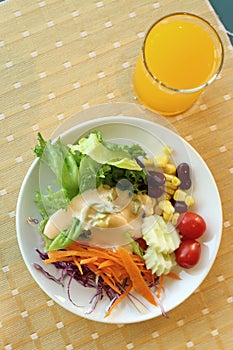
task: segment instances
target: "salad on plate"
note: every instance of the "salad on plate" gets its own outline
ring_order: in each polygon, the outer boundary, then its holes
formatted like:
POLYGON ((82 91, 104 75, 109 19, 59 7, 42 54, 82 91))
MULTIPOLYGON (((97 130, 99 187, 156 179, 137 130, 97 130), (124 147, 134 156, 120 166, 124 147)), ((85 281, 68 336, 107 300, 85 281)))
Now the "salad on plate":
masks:
POLYGON ((172 160, 172 149, 165 147, 163 153, 149 157, 140 145, 136 144, 129 145, 112 143, 104 140, 101 131, 93 130, 73 144, 64 145, 59 138, 53 142, 44 140, 40 133, 34 151, 43 166, 49 167, 54 176, 54 181, 44 190, 39 188, 35 194, 35 202, 41 214, 41 221, 28 217, 28 223, 37 224, 43 243, 43 250, 36 248, 43 264, 34 263, 34 267, 56 283, 66 285, 69 300, 75 304, 69 285, 75 281, 94 290, 87 313, 93 312, 98 302, 106 295, 109 299, 104 317, 108 317, 122 300, 126 298, 141 312, 146 309, 148 303, 160 308, 163 315, 167 316, 162 304, 163 284, 165 278, 180 279, 175 267, 190 269, 198 263, 201 253, 201 244, 198 240, 206 230, 205 220, 197 213, 191 211, 194 200, 191 193, 192 185, 190 164, 181 163, 176 166, 172 160), (46 271, 47 264, 53 264, 60 273, 58 278, 46 271))

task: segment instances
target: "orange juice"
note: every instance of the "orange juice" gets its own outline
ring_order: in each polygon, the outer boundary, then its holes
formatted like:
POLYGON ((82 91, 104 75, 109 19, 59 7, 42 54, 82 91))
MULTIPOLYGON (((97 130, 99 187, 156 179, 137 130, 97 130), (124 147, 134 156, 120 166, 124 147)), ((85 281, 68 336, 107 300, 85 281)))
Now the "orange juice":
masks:
POLYGON ((136 66, 134 78, 134 89, 139 101, 151 109, 161 114, 168 115, 172 115, 180 113, 189 108, 208 84, 215 79, 220 70, 222 65, 223 55, 222 43, 214 29, 205 21, 197 16, 186 14, 174 14, 159 21, 150 29, 146 36, 141 54, 139 56, 136 66))

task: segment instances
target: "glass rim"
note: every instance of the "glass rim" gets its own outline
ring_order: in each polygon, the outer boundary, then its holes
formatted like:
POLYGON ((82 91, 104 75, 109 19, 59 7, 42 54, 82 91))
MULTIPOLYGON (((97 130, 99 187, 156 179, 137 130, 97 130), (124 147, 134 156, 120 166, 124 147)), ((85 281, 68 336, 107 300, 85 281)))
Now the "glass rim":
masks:
POLYGON ((222 68, 224 60, 224 49, 222 41, 219 34, 218 33, 214 27, 206 20, 198 15, 186 12, 176 12, 164 16, 159 19, 151 25, 151 26, 148 30, 145 36, 142 47, 142 56, 143 62, 147 71, 150 75, 153 80, 154 80, 160 85, 167 89, 175 92, 186 93, 190 93, 197 92, 203 89, 212 83, 216 78, 219 74, 222 68), (189 88, 185 89, 175 88, 164 83, 155 75, 152 73, 147 63, 145 55, 145 51, 146 41, 151 31, 157 24, 165 19, 170 17, 181 16, 181 15, 185 16, 184 15, 196 18, 196 19, 200 20, 210 28, 216 36, 216 37, 219 42, 221 49, 221 57, 219 65, 215 73, 204 83, 198 86, 193 88, 189 88))

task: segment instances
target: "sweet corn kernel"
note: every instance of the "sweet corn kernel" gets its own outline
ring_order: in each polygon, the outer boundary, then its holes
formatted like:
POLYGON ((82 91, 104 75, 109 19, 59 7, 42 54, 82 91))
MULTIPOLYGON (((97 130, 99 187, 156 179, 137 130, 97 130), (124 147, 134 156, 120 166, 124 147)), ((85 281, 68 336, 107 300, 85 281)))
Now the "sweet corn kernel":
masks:
POLYGON ((172 184, 178 187, 179 186, 181 182, 179 178, 175 176, 173 176, 172 180, 172 184))
POLYGON ((174 175, 169 174, 165 173, 164 174, 164 175, 167 181, 168 181, 173 185, 177 187, 179 186, 181 182, 178 177, 177 177, 174 175))
POLYGON ((144 160, 144 164, 146 168, 154 168, 154 159, 152 158, 148 158, 144 160))
POLYGON ((194 198, 192 196, 188 195, 187 195, 185 199, 185 204, 189 207, 193 205, 194 203, 194 198))
POLYGON ((168 193, 165 193, 165 198, 166 200, 170 200, 172 197, 172 195, 168 193))
POLYGON ((163 200, 159 202, 159 208, 163 210, 163 212, 165 212, 167 214, 174 213, 174 209, 175 210, 170 201, 168 200, 163 200))
POLYGON ((170 163, 168 163, 164 168, 164 172, 166 172, 168 174, 174 175, 176 172, 176 166, 174 164, 170 163))
POLYGON ((169 146, 165 146, 163 150, 163 152, 167 155, 171 155, 173 152, 173 148, 169 146))
POLYGON ((160 205, 156 205, 154 208, 154 214, 159 215, 159 217, 162 213, 162 211, 160 207, 158 206, 160 205))
POLYGON ((169 200, 172 198, 172 195, 166 192, 164 192, 162 196, 157 199, 159 205, 160 201, 169 200))
POLYGON ((173 195, 175 191, 175 189, 171 187, 167 186, 165 188, 166 193, 171 194, 169 195, 173 195))
POLYGON ((164 175, 167 181, 171 182, 173 177, 173 175, 165 173, 164 174, 164 175))
POLYGON ((186 196, 187 196, 186 192, 183 191, 179 189, 178 188, 175 192, 173 197, 175 201, 185 201, 186 196))
POLYGON ((177 188, 177 186, 173 184, 169 181, 165 181, 165 188, 167 188, 167 187, 171 189, 176 190, 177 188))
POLYGON ((162 201, 159 201, 158 205, 160 209, 164 210, 165 205, 169 205, 171 203, 169 201, 165 200, 160 200, 162 201), (169 204, 167 203, 169 202, 169 204))
POLYGON ((161 155, 156 155, 154 158, 154 165, 156 166, 158 166, 162 167, 162 168, 166 166, 168 162, 168 157, 167 155, 159 154, 161 155))
POLYGON ((170 221, 172 219, 173 213, 172 212, 170 213, 166 213, 164 210, 163 215, 163 217, 165 221, 170 221))
POLYGON ((177 225, 180 214, 177 212, 175 212, 172 217, 171 219, 171 223, 175 226, 177 225))

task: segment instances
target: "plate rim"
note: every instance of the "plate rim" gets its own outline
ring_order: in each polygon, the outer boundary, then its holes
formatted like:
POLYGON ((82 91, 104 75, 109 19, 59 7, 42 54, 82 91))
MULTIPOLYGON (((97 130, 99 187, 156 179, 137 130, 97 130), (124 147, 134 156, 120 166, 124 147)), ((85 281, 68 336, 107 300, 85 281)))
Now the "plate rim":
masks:
MULTIPOLYGON (((165 311, 168 312, 176 308, 191 296, 194 292, 204 281, 211 269, 215 261, 219 248, 222 236, 223 211, 219 191, 214 177, 206 163, 193 146, 189 144, 186 140, 172 130, 169 129, 164 126, 152 121, 138 117, 134 117, 119 115, 115 116, 108 116, 91 120, 84 122, 77 126, 63 132, 60 136, 62 139, 73 130, 80 130, 83 126, 85 129, 89 126, 98 124, 103 126, 103 119, 106 125, 109 121, 114 119, 114 123, 124 122, 128 120, 133 121, 140 121, 144 125, 146 124, 161 128, 167 132, 172 133, 174 137, 176 137, 190 149, 195 155, 201 161, 212 180, 212 184, 214 185, 220 211, 219 216, 221 230, 219 233, 216 247, 210 264, 197 286, 180 302, 165 311)), ((39 163, 39 159, 37 157, 31 164, 27 171, 20 188, 16 208, 16 232, 19 248, 25 264, 33 278, 42 290, 57 303, 62 307, 78 316, 91 320, 109 324, 116 324, 123 323, 120 321, 114 321, 114 319, 94 319, 89 315, 78 313, 74 310, 54 299, 52 295, 46 290, 41 282, 36 278, 32 268, 27 259, 27 255, 22 244, 22 236, 20 232, 20 221, 19 215, 21 202, 23 202, 22 195, 33 170, 34 172, 39 163)), ((139 316, 136 320, 130 321, 125 320, 124 324, 146 321, 161 316, 149 311, 147 315, 141 318, 139 316)))

